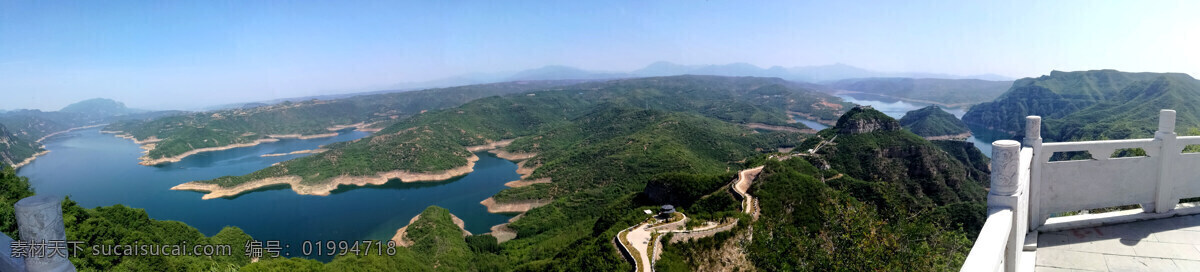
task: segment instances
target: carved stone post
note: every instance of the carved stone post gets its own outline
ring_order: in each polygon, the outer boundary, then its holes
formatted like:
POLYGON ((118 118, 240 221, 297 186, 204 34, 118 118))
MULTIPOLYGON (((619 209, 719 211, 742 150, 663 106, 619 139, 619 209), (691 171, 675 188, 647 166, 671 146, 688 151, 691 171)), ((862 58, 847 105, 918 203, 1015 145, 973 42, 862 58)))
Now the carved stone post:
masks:
POLYGON ((1028 220, 1029 224, 1028 230, 1032 231, 1043 225, 1048 218, 1048 214, 1043 215, 1040 209, 1041 204, 1040 193, 1043 187, 1041 176, 1042 157, 1049 155, 1041 152, 1043 140, 1040 134, 1041 120, 1041 116, 1026 116, 1025 139, 1024 137, 1023 146, 1033 149, 1033 154, 1030 169, 1030 183, 1028 188, 1029 208, 1028 220))
POLYGON ((25 258, 25 265, 28 271, 76 271, 74 267, 67 258, 67 252, 66 239, 61 204, 62 198, 46 195, 37 195, 19 200, 14 204, 15 214, 17 221, 20 236, 20 240, 33 244, 47 245, 41 248, 31 247, 29 256, 25 258), (54 242, 61 242, 62 254, 52 254, 48 249, 57 247, 54 242))
POLYGON ((1154 212, 1160 213, 1164 213, 1173 209, 1179 201, 1173 193, 1175 184, 1174 177, 1171 173, 1174 164, 1181 158, 1182 147, 1177 146, 1176 133, 1174 133, 1176 112, 1174 110, 1162 109, 1160 115, 1158 129, 1155 135, 1155 141, 1161 141, 1161 147, 1159 163, 1159 172, 1155 202, 1154 208, 1154 212))
POLYGON ((1018 177, 1020 157, 1020 150, 1021 144, 1015 141, 1009 140, 1001 140, 993 142, 990 183, 991 183, 990 194, 994 195, 1009 196, 1015 194, 1018 188, 1018 177))
POLYGON ((1026 227, 1024 217, 1028 215, 1021 210, 1027 208, 1022 205, 1020 200, 1024 195, 1020 188, 1021 143, 1010 140, 993 141, 992 148, 990 191, 988 197, 988 214, 992 214, 994 211, 1007 209, 1012 211, 1013 219, 1004 256, 1005 271, 1016 271, 1019 255, 1023 248, 1026 227))

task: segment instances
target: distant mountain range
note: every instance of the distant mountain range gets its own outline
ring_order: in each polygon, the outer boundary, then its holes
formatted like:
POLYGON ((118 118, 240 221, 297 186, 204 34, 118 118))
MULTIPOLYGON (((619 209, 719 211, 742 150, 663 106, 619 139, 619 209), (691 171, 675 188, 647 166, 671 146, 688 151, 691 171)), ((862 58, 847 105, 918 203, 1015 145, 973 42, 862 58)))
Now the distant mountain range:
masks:
POLYGON ((569 79, 588 80, 683 75, 687 74, 694 75, 776 77, 788 80, 817 83, 855 78, 890 77, 956 79, 976 79, 994 81, 1012 81, 1012 78, 991 74, 965 76, 934 73, 904 72, 879 72, 839 63, 828 65, 793 67, 789 68, 778 66, 763 68, 749 63, 735 63, 719 65, 685 65, 661 61, 637 70, 627 72, 593 71, 567 66, 553 65, 511 73, 479 73, 462 75, 431 81, 402 83, 389 86, 388 89, 411 89, 465 85, 509 81, 532 80, 565 80, 569 79))

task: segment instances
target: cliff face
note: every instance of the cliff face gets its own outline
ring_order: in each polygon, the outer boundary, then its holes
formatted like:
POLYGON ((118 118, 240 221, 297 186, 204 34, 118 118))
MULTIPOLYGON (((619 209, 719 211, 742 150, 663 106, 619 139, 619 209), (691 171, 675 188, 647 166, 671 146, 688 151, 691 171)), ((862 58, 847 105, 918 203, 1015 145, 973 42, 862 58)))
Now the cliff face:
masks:
POLYGON ((36 143, 18 138, 9 131, 2 125, 0 125, 0 164, 11 166, 24 160, 30 157, 38 151, 40 146, 36 143))
POLYGON ((839 134, 854 134, 869 133, 879 131, 899 131, 902 127, 899 122, 868 106, 859 106, 852 109, 842 116, 835 127, 839 134))
POLYGON ((1026 78, 1015 81, 1010 89, 994 101, 975 105, 964 115, 963 120, 968 125, 1007 132, 1014 135, 1023 130, 1025 116, 1037 115, 1047 119, 1060 118, 1109 101, 1118 102, 1120 94, 1124 89, 1140 82, 1151 81, 1161 77, 1191 79, 1189 75, 1176 73, 1131 73, 1112 70, 1094 70, 1090 71, 1068 72, 1053 71, 1050 75, 1033 78, 1026 78))
POLYGON ((981 203, 984 199, 984 186, 988 184, 986 169, 979 169, 978 157, 973 163, 971 154, 982 156, 973 146, 956 146, 951 149, 964 154, 962 159, 957 158, 942 148, 908 131, 902 130, 896 120, 868 107, 858 107, 845 114, 838 123, 838 136, 834 143, 822 148, 818 154, 830 163, 831 168, 857 179, 873 183, 894 195, 893 199, 906 199, 898 205, 913 209, 936 207, 960 202, 981 203))

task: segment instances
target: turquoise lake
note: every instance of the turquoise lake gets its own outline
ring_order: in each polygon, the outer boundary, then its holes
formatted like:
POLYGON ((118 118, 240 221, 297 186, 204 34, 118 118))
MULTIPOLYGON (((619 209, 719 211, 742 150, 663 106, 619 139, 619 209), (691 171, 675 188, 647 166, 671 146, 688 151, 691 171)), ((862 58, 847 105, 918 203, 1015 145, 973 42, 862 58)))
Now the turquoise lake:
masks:
MULTIPOLYGON (((300 256, 301 243, 306 240, 388 240, 413 217, 432 204, 443 207, 464 220, 466 229, 475 234, 487 233, 491 226, 505 222, 513 215, 491 214, 479 202, 505 188, 504 183, 519 179, 514 163, 485 152, 476 153, 480 158, 471 174, 445 181, 409 183, 395 181, 379 186, 343 186, 328 196, 298 195, 286 186, 278 186, 229 198, 201 200, 201 192, 168 190, 173 186, 190 181, 210 179, 228 175, 243 175, 304 154, 264 158, 259 155, 313 149, 325 144, 358 139, 369 134, 357 131, 343 132, 336 137, 302 140, 294 139, 229 150, 202 153, 184 158, 179 162, 156 167, 137 165, 142 149, 131 141, 100 133, 96 128, 72 132, 44 141, 48 153, 19 169, 18 174, 28 177, 37 194, 67 196, 87 208, 120 204, 145 210, 153 219, 182 221, 210 236, 227 226, 238 226, 258 241, 277 240, 289 246, 292 257, 300 256)), ((309 256, 326 262, 330 257, 309 256)))

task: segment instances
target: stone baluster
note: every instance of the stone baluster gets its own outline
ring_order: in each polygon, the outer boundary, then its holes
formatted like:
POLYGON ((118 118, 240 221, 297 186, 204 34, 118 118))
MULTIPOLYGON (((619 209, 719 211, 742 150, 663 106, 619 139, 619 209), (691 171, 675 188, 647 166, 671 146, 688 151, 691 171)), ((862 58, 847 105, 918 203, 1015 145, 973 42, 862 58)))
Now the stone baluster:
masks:
POLYGON ((1031 231, 1035 230, 1043 224, 1049 218, 1049 214, 1041 214, 1041 202, 1039 195, 1043 186, 1041 176, 1042 156, 1048 156, 1051 154, 1042 154, 1042 148, 1043 140, 1040 134, 1041 120, 1040 116, 1026 116, 1025 136, 1023 142, 1023 146, 1033 149, 1033 155, 1030 167, 1030 183, 1028 189, 1030 208, 1028 218, 1029 225, 1028 230, 1031 231))
POLYGON ((1001 140, 993 142, 991 166, 990 187, 990 195, 1007 196, 1015 194, 1018 189, 1018 178, 1021 144, 1015 141, 1009 140, 1001 140))
POLYGON ((1154 212, 1160 213, 1164 213, 1173 209, 1179 201, 1174 194, 1174 189, 1175 185, 1172 165, 1181 158, 1182 147, 1177 146, 1175 128, 1176 114, 1175 110, 1163 109, 1160 113, 1158 129, 1155 135, 1155 141, 1161 141, 1161 147, 1159 163, 1159 171, 1156 195, 1154 207, 1154 212))
POLYGON ((1000 140, 992 143, 992 158, 991 163, 990 190, 988 198, 988 214, 1003 210, 1011 210, 1013 218, 1004 257, 1005 271, 1015 271, 1019 254, 1023 247, 1025 226, 1020 219, 1027 215, 1021 211, 1020 199, 1022 195, 1020 184, 1020 155, 1021 143, 1010 140, 1000 140))
POLYGON ((44 244, 48 247, 40 248, 30 248, 30 255, 24 259, 27 271, 76 271, 74 267, 67 258, 67 246, 61 204, 62 198, 46 195, 36 195, 16 201, 14 207, 20 236, 20 240, 33 244, 44 244), (59 242, 63 251, 59 255, 44 249, 59 247, 49 245, 59 242))

